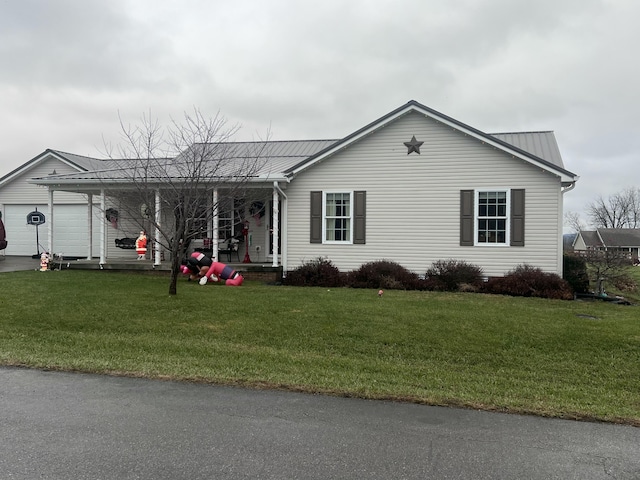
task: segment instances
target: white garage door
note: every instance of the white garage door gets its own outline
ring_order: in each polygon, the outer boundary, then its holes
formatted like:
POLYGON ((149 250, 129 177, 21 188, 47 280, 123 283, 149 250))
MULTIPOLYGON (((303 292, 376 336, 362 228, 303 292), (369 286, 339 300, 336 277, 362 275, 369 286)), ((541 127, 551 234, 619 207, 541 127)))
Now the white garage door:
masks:
MULTIPOLYGON (((4 220, 8 245, 5 251, 5 255, 21 255, 30 256, 48 250, 48 234, 50 222, 47 205, 5 205, 5 211, 4 220), (36 210, 45 214, 46 220, 44 224, 37 227, 27 224, 27 215, 36 210)), ((67 256, 86 257, 88 251, 87 240, 87 205, 54 205, 54 252, 63 254, 67 256)), ((93 242, 94 255, 98 252, 99 244, 99 228, 94 215, 93 225, 94 229, 93 242)))

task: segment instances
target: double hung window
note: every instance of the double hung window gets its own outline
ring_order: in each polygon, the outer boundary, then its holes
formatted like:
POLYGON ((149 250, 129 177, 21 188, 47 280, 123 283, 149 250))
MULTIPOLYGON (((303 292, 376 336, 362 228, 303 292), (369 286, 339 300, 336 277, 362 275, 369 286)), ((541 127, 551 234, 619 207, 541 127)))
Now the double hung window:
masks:
POLYGON ((351 242, 352 222, 352 205, 351 192, 325 192, 324 201, 324 240, 327 242, 351 242))
POLYGON ((477 210, 477 235, 476 242, 479 244, 506 244, 508 236, 508 191, 476 191, 477 198, 476 202, 477 210))

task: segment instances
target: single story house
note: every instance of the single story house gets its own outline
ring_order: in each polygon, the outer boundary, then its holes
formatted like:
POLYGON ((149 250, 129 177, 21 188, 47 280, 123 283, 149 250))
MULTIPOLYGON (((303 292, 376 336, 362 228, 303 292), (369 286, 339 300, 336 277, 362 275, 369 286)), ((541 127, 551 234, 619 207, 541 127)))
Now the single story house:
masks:
POLYGON ((616 251, 623 252, 636 261, 638 260, 640 248, 640 229, 624 228, 597 228, 596 230, 590 231, 579 231, 573 243, 573 247, 575 251, 580 252, 597 250, 600 251, 616 251))
MULTIPOLYGON (((216 187, 212 194, 220 206, 213 215, 204 208, 201 244, 237 236, 239 229, 248 228, 247 244, 239 249, 250 254, 252 262, 263 262, 282 267, 285 272, 319 257, 329 258, 341 271, 355 270, 364 263, 385 258, 421 274, 435 261, 454 258, 480 266, 487 276, 499 276, 524 263, 558 274, 562 274, 562 241, 563 195, 575 187, 578 176, 565 169, 552 131, 488 134, 412 100, 341 139, 301 141, 268 141, 263 153, 264 165, 253 175, 246 195, 252 197, 238 209, 235 198, 225 198, 224 188, 216 187)), ((102 160, 48 150, 0 179, 0 210, 4 213, 8 240, 7 255, 34 254, 36 231, 24 219, 36 209, 52 219, 53 229, 40 225, 39 239, 43 249, 74 256, 99 257, 101 263, 132 254, 115 246, 115 239, 137 236, 138 223, 117 217, 117 204, 125 198, 105 198, 105 182, 116 181, 95 174, 105 167, 102 160)), ((140 205, 140 216, 161 221, 168 215, 157 201, 155 205, 140 205)), ((156 265, 165 261, 159 242, 149 255, 156 265)), ((232 145, 239 150, 250 147, 250 142, 237 142, 232 145)))

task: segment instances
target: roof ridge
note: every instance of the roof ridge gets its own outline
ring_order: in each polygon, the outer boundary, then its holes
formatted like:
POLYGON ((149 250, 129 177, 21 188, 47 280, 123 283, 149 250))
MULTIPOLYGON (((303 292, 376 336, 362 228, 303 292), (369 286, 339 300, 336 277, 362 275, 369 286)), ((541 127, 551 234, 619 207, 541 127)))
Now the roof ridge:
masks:
POLYGON ((555 133, 555 131, 553 130, 531 130, 529 131, 519 131, 503 132, 499 132, 487 133, 490 135, 497 135, 516 134, 521 134, 542 133, 555 133))
POLYGON ((270 143, 292 143, 315 142, 336 142, 340 140, 340 138, 332 139, 327 138, 325 139, 309 139, 305 140, 301 139, 293 140, 270 140, 258 141, 254 140, 250 141, 234 141, 212 142, 198 142, 193 145, 201 145, 214 143, 227 144, 247 144, 270 143))
POLYGON ((51 149, 51 151, 59 154, 66 155, 73 155, 73 156, 85 158, 91 160, 95 160, 100 161, 105 160, 109 160, 109 158, 103 158, 103 159, 95 157, 92 157, 85 155, 78 154, 70 152, 67 152, 60 150, 51 149))

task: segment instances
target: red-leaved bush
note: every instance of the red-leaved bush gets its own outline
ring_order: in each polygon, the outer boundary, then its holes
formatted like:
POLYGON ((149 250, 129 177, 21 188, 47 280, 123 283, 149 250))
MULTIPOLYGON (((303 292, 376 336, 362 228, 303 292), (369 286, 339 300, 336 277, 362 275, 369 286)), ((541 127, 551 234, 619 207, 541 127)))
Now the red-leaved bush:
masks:
POLYGON ((515 296, 548 298, 569 300, 573 299, 573 292, 568 282, 556 274, 545 272, 539 268, 524 264, 507 273, 504 277, 495 277, 488 280, 484 285, 482 289, 483 293, 499 294, 515 296))

